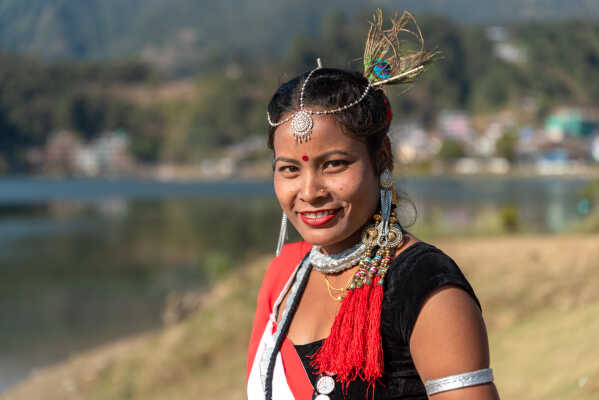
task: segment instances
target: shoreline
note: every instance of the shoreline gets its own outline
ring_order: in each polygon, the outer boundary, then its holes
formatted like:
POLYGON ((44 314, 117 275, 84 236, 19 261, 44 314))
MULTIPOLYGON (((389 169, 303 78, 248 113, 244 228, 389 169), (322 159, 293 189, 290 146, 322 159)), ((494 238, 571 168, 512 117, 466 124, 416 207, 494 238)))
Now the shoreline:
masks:
MULTIPOLYGON (((261 175, 215 176, 211 177, 203 176, 176 176, 167 179, 163 177, 145 174, 137 175, 117 175, 95 176, 73 175, 13 174, 11 175, 0 175, 0 183, 29 182, 44 182, 87 181, 91 182, 98 181, 109 182, 134 181, 152 183, 232 183, 263 183, 272 181, 272 175, 261 175)), ((448 172, 435 174, 423 173, 405 173, 394 171, 393 177, 400 180, 413 178, 424 179, 453 179, 457 180, 480 179, 513 180, 526 180, 530 179, 543 180, 594 180, 599 179, 599 167, 590 174, 575 173, 571 174, 551 174, 517 173, 499 174, 487 173, 465 174, 448 172)))

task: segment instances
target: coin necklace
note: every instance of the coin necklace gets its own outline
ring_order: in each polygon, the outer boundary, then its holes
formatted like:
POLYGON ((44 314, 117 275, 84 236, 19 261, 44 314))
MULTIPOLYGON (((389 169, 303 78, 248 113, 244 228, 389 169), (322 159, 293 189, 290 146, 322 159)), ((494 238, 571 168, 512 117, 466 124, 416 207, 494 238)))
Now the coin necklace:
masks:
POLYGON ((331 375, 327 374, 322 374, 319 378, 316 384, 316 390, 317 394, 314 400, 330 400, 329 394, 333 392, 335 388, 335 380, 331 375))

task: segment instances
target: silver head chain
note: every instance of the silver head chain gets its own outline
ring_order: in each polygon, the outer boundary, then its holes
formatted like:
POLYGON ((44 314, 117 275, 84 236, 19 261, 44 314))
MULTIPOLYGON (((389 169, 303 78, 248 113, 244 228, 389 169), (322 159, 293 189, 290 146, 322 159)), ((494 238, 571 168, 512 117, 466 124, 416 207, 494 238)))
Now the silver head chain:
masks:
POLYGON ((366 96, 372 86, 370 81, 359 98, 352 102, 337 108, 329 110, 322 110, 318 111, 308 110, 304 109, 304 93, 307 84, 314 72, 322 67, 319 62, 319 65, 308 74, 301 87, 299 103, 299 110, 283 120, 277 122, 273 122, 270 117, 270 115, 267 111, 267 118, 268 122, 271 127, 276 127, 291 120, 291 124, 292 132, 298 143, 301 143, 310 140, 313 126, 313 120, 311 115, 320 115, 331 114, 343 111, 360 103, 366 96))

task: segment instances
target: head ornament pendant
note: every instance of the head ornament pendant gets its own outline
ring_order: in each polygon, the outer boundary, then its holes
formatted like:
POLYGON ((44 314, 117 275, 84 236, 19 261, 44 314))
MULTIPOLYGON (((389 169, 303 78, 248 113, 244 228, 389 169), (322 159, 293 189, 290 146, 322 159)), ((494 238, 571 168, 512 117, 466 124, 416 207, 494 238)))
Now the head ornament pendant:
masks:
POLYGON ((291 120, 291 125, 292 131, 297 141, 301 143, 302 142, 309 140, 313 125, 313 121, 309 113, 304 110, 300 110, 294 114, 291 120))

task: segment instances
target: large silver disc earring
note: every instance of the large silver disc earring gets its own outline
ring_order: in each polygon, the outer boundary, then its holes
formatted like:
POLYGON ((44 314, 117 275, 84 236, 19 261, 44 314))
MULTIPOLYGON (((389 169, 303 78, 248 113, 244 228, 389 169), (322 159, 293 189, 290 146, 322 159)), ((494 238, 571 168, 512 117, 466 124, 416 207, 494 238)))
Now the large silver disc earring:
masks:
POLYGON ((281 221, 280 232, 277 245, 276 252, 276 256, 279 256, 280 253, 284 243, 288 238, 287 231, 287 217, 285 213, 283 212, 281 221))

